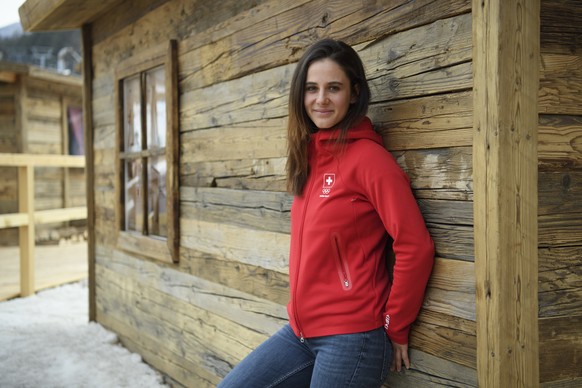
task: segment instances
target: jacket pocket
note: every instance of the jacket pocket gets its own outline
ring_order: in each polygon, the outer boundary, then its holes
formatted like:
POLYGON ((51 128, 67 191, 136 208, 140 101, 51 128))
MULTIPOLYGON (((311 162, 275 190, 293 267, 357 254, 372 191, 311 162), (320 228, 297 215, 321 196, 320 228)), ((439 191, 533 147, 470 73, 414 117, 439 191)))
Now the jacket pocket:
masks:
POLYGON ((338 233, 332 233, 330 239, 331 239, 332 249, 335 259, 338 276, 342 287, 346 292, 352 288, 352 283, 349 268, 347 263, 346 258, 343 254, 341 241, 340 237, 338 233))

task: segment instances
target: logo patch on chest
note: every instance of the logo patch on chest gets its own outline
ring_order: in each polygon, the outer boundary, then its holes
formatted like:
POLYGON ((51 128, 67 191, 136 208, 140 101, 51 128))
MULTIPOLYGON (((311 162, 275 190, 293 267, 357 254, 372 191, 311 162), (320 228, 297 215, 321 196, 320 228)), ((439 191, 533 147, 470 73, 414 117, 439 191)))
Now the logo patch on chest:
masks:
POLYGON ((335 183, 336 177, 334 173, 327 173, 323 174, 323 184, 322 191, 320 195, 320 198, 325 198, 329 197, 331 190, 335 183))

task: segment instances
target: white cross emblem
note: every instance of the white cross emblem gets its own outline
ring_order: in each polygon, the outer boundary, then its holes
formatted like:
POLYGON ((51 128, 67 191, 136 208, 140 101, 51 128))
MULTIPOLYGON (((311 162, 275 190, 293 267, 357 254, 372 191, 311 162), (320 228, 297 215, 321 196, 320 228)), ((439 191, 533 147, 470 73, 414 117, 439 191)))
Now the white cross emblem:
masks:
POLYGON ((323 181, 324 179, 323 186, 325 188, 331 188, 333 185, 335 181, 335 174, 327 173, 328 174, 324 174, 323 181))

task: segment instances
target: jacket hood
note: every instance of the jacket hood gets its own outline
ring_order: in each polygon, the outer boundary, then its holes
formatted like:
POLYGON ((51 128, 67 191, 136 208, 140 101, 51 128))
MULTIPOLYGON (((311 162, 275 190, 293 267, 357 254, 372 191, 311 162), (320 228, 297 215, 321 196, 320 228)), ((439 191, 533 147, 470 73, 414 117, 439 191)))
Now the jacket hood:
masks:
MULTIPOLYGON (((366 139, 371 140, 383 146, 383 143, 381 135, 374 131, 372 123, 368 117, 364 117, 358 124, 347 131, 346 138, 346 142, 349 143, 357 140, 366 139)), ((324 147, 327 145, 334 145, 337 138, 339 137, 340 129, 335 129, 331 130, 320 130, 312 135, 312 140, 316 143, 316 147, 324 147)))

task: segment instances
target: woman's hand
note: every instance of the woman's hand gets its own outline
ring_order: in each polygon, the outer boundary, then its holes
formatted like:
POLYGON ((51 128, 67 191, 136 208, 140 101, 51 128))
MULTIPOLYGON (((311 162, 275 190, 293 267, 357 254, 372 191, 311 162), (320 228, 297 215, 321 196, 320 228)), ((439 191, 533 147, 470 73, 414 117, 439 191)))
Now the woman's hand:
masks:
POLYGON ((390 370, 395 371, 401 372, 402 363, 404 362, 406 369, 410 369, 410 363, 408 355, 408 344, 399 344, 392 341, 393 349, 393 357, 392 364, 390 370))

